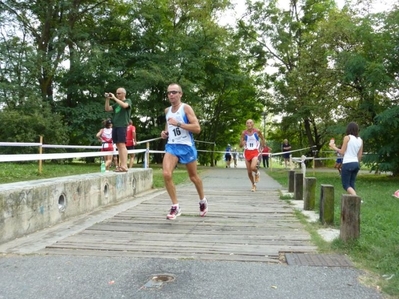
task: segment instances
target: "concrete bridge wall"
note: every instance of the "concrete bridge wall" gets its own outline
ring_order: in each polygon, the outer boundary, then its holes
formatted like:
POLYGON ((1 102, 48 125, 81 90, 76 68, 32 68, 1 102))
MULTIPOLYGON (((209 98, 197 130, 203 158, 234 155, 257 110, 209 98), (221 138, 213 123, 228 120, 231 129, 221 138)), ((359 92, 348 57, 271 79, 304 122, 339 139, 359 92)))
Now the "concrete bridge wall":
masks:
POLYGON ((119 202, 128 198, 132 198, 136 194, 151 189, 153 182, 152 169, 133 169, 126 173, 118 173, 112 172, 88 174, 7 184, 0 184, 0 244, 56 224, 75 216, 90 212, 99 207, 119 202))

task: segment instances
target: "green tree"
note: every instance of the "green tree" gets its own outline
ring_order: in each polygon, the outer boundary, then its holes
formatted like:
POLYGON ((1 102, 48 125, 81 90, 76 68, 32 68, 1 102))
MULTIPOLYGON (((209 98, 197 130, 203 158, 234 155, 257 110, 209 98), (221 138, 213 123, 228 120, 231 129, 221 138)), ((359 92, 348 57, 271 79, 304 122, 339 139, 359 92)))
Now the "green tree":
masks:
MULTIPOLYGON (((242 115, 242 110, 231 111, 235 105, 230 98, 238 96, 237 89, 242 86, 241 81, 248 85, 251 81, 250 76, 243 72, 239 65, 239 60, 238 46, 232 42, 232 34, 218 25, 214 16, 220 10, 226 7, 228 1, 177 1, 159 0, 157 1, 142 1, 129 15, 131 24, 134 24, 132 42, 126 45, 126 54, 129 58, 126 67, 128 71, 125 78, 131 82, 131 87, 135 92, 135 105, 142 121, 139 127, 143 130, 142 139, 157 137, 165 125, 164 110, 169 105, 166 99, 165 91, 168 84, 176 82, 182 85, 184 92, 183 101, 193 106, 202 125, 202 133, 195 138, 209 143, 198 143, 199 149, 210 149, 208 144, 215 142, 225 145, 229 142, 231 126, 225 121, 227 117, 234 119, 235 115, 242 115), (226 115, 225 118, 216 117, 213 108, 221 108, 216 111, 217 115, 226 115)), ((253 93, 243 97, 241 92, 241 99, 244 104, 246 98, 254 102, 253 93)), ((200 163, 213 163, 213 157, 207 156, 200 163)), ((157 149, 163 149, 163 141, 159 141, 157 149)), ((159 155, 155 161, 160 162, 159 155)))
MULTIPOLYGON (((295 140, 302 146, 315 146, 320 150, 333 135, 340 138, 348 121, 355 121, 359 123, 363 133, 368 126, 378 123, 383 124, 382 119, 393 112, 386 112, 397 100, 397 96, 392 91, 397 90, 397 45, 397 37, 394 33, 397 26, 397 14, 394 8, 390 14, 375 14, 361 15, 354 9, 345 8, 339 12, 333 1, 291 1, 288 9, 277 8, 275 0, 266 4, 262 2, 256 2, 251 6, 248 20, 242 20, 239 25, 241 35, 249 53, 256 53, 255 59, 266 68, 274 66, 275 72, 270 75, 274 89, 273 99, 268 105, 273 113, 282 115, 281 128, 274 133, 275 138, 284 138, 283 134, 295 140), (304 139, 306 144, 301 145, 304 139)), ((381 143, 370 141, 365 144, 365 151, 372 149, 376 153, 381 143)), ((386 139, 385 144, 391 144, 386 139)))
MULTIPOLYGON (((4 142, 17 142, 36 143, 40 141, 40 136, 43 136, 43 142, 47 144, 68 144, 68 133, 60 115, 55 114, 52 112, 48 103, 44 102, 39 98, 37 98, 12 108, 6 106, 0 113, 0 122, 7 125, 1 126, 0 131, 1 140, 4 142)), ((0 152, 3 154, 12 154, 19 153, 23 154, 34 153, 38 153, 38 147, 18 147, 18 150, 14 147, 0 147, 0 152)), ((46 149, 46 152, 58 152, 63 151, 62 149, 46 149)))
POLYGON ((394 106, 393 108, 387 109, 376 117, 373 125, 368 127, 362 132, 362 136, 366 143, 369 151, 364 156, 363 161, 373 167, 371 169, 377 172, 392 172, 393 176, 399 176, 399 106, 394 106))
MULTIPOLYGON (((71 144, 95 144, 95 134, 100 127, 102 119, 109 116, 104 110, 104 91, 113 91, 120 86, 124 86, 133 102, 133 116, 140 140, 157 137, 165 124, 164 110, 168 105, 165 92, 167 85, 172 82, 180 82, 185 92, 184 101, 193 106, 203 126, 203 131, 196 139, 224 145, 239 137, 236 128, 248 118, 259 119, 262 106, 255 91, 254 79, 241 62, 239 47, 234 41, 232 32, 219 26, 216 15, 230 4, 227 0, 211 1, 198 0, 194 1, 148 0, 123 2, 111 1, 94 2, 84 1, 16 3, 10 0, 1 2, 2 8, 13 16, 12 20, 18 29, 26 34, 26 51, 22 46, 22 40, 18 38, 14 41, 18 48, 5 57, 10 64, 20 53, 26 54, 19 60, 18 69, 27 71, 21 75, 32 90, 32 95, 26 99, 44 95, 44 99, 50 104, 53 112, 62 118, 68 129, 68 139, 71 144), (29 16, 29 22, 22 16, 29 16), (37 45, 39 41, 46 46, 37 45)), ((6 75, 0 84, 13 84, 12 79, 6 75)), ((0 46, 9 47, 10 36, 0 46)), ((155 148, 163 149, 163 141, 159 141, 155 148)), ((214 159, 207 157, 203 163, 208 163, 214 159)))
POLYGON ((247 19, 240 21, 239 27, 242 38, 243 46, 248 48, 248 53, 254 53, 253 57, 259 66, 263 64, 264 72, 271 68, 275 71, 269 77, 273 84, 274 94, 268 97, 268 111, 274 114, 282 115, 282 121, 280 125, 280 136, 274 136, 279 139, 288 138, 298 141, 298 146, 305 147, 315 147, 319 149, 325 144, 328 125, 331 121, 330 106, 334 106, 330 93, 333 84, 329 79, 332 73, 328 69, 327 51, 317 43, 318 39, 317 33, 320 23, 329 17, 330 13, 336 9, 334 1, 291 1, 288 8, 281 8, 276 1, 264 2, 258 1, 249 6, 250 13, 247 19))
MULTIPOLYGON (((100 14, 98 7, 113 3, 108 1, 38 1, 29 2, 0 1, 1 14, 7 21, 2 28, 3 33, 0 45, 4 50, 3 55, 3 61, 0 78, 2 78, 0 88, 4 93, 13 92, 13 98, 3 101, 7 108, 15 108, 27 101, 36 101, 39 96, 50 105, 52 112, 58 115, 70 131, 69 138, 64 138, 75 144, 90 144, 95 139, 94 134, 99 127, 103 109, 92 105, 92 98, 87 107, 83 102, 92 91, 88 89, 86 84, 94 74, 89 72, 93 67, 87 70, 75 67, 85 60, 91 53, 85 49, 87 55, 76 58, 75 51, 78 47, 84 48, 88 46, 87 39, 94 26, 95 21, 94 13, 100 14), (80 81, 77 85, 71 78, 75 78, 80 81), (69 74, 69 79, 65 79, 64 73, 69 74), (67 110, 73 108, 73 113, 67 110), (85 78, 80 74, 86 74, 85 78)), ((31 107, 40 109, 35 113, 41 114, 40 107, 31 104, 31 107)), ((101 65, 101 62, 97 60, 97 64, 101 65)))
POLYGON ((384 171, 391 172, 395 176, 399 176, 399 150, 398 146, 399 142, 398 135, 399 137, 399 97, 397 92, 399 88, 399 84, 397 79, 399 74, 398 44, 399 40, 396 29, 399 25, 399 10, 398 7, 384 16, 383 22, 380 14, 377 19, 379 24, 383 23, 384 25, 379 31, 379 36, 378 40, 379 46, 378 58, 380 71, 381 75, 375 74, 374 79, 378 88, 376 94, 376 98, 378 106, 374 113, 378 114, 372 119, 372 124, 361 132, 366 144, 367 153, 364 157, 364 162, 368 163, 377 172, 384 171))

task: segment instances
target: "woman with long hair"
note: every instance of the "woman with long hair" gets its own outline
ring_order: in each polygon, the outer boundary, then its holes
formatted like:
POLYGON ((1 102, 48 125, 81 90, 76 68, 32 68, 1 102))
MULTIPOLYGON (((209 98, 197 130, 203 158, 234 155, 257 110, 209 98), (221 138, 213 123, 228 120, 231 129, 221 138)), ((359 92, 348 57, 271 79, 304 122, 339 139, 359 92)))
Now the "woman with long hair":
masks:
POLYGON ((344 136, 341 148, 338 148, 335 144, 334 140, 329 144, 330 148, 340 154, 343 158, 341 172, 341 179, 343 188, 351 195, 357 195, 355 189, 355 183, 357 175, 360 169, 360 162, 362 157, 363 149, 363 140, 359 136, 359 129, 358 125, 354 122, 350 122, 346 129, 346 136, 344 136))

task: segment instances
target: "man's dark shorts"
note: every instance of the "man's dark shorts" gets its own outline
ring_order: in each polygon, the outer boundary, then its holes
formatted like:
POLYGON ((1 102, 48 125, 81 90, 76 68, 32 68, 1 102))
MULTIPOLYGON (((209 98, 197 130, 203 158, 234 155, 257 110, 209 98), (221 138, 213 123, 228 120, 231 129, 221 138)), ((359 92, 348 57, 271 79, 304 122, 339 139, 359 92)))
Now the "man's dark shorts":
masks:
POLYGON ((112 135, 113 143, 117 144, 118 143, 126 143, 126 134, 127 128, 125 127, 114 127, 112 131, 112 135))

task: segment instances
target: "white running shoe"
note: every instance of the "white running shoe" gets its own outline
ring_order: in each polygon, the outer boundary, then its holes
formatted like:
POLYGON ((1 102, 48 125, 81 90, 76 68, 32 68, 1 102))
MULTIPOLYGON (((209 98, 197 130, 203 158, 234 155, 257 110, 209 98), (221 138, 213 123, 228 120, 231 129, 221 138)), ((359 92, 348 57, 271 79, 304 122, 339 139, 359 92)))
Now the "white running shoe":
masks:
POLYGON ((166 217, 169 220, 174 220, 179 216, 181 215, 181 210, 179 206, 173 206, 173 204, 170 210, 170 211, 166 217))
POLYGON ((208 204, 207 199, 203 199, 205 200, 200 200, 199 204, 200 210, 200 216, 203 217, 207 214, 208 210, 208 204))

